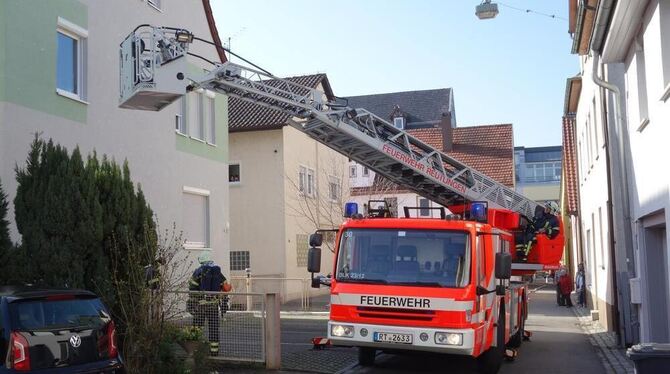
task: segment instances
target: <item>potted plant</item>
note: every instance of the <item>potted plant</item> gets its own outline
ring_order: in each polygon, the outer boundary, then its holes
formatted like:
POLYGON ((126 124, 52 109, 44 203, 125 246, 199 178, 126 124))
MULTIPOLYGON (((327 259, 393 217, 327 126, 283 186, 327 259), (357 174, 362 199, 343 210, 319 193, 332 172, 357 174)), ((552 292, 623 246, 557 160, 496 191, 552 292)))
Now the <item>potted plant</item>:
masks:
POLYGON ((204 337, 202 328, 194 326, 187 326, 178 330, 178 333, 176 339, 179 345, 185 350, 187 354, 191 357, 198 347, 204 343, 204 337))

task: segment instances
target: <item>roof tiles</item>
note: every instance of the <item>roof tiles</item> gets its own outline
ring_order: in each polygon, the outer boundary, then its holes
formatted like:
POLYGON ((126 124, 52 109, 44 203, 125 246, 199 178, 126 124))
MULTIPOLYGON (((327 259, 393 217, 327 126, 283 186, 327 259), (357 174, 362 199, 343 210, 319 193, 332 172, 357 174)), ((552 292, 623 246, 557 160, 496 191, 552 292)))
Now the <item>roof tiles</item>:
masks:
MULTIPOLYGON (((251 131, 277 129, 286 125, 290 115, 283 112, 233 97, 228 97, 229 109, 229 132, 251 131)), ((325 73, 310 75, 291 77, 285 79, 303 86, 312 88, 316 88, 321 84, 324 88, 326 95, 332 97, 333 95, 325 73)), ((272 85, 275 81, 267 81, 266 83, 272 85)))
POLYGON ((577 170, 575 136, 575 116, 567 116, 563 118, 563 158, 563 166, 562 164, 563 172, 562 177, 566 178, 564 182, 566 194, 568 214, 577 214, 579 209, 578 171, 577 170))

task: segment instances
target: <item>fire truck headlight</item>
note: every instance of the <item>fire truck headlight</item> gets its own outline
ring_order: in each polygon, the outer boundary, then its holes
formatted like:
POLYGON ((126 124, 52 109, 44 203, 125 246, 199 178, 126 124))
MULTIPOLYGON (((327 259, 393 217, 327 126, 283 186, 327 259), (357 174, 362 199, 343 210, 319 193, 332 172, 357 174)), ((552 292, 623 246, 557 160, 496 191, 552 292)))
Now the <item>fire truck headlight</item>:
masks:
POLYGON ((354 336, 354 327, 350 325, 331 325, 331 335, 337 337, 344 337, 353 338, 354 336))
POLYGON ((443 345, 463 345, 463 338, 462 334, 458 333, 437 332, 435 335, 435 343, 443 345))

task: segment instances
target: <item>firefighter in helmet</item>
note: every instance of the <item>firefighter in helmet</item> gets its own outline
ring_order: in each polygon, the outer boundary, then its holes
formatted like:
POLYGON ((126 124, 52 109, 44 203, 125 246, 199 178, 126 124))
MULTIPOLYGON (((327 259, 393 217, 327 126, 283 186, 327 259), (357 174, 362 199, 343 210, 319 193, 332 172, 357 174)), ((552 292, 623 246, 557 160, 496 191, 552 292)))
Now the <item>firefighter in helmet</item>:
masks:
MULTIPOLYGON (((202 329, 207 321, 209 347, 211 356, 216 356, 219 352, 219 331, 220 323, 219 306, 221 299, 220 295, 191 293, 189 300, 189 310, 193 315, 193 325, 202 329)), ((189 281, 189 291, 220 292, 225 289, 227 284, 226 279, 221 272, 221 268, 217 265, 206 255, 201 255, 198 259, 200 265, 193 273, 189 281)))
POLYGON ((521 234, 517 241, 516 250, 518 259, 523 262, 527 261, 527 258, 537 234, 544 233, 549 239, 553 239, 560 233, 560 225, 557 216, 559 213, 558 205, 553 201, 549 201, 544 204, 544 208, 539 216, 536 216, 534 220, 528 226, 523 234, 521 234))

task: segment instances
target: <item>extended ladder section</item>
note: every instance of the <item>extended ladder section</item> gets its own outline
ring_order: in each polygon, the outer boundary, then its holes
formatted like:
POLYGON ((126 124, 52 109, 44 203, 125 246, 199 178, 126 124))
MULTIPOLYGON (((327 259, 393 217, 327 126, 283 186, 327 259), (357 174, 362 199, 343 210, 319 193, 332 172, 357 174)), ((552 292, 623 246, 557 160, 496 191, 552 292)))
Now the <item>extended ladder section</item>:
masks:
MULTIPOLYGON (((533 218, 538 204, 511 189, 450 156, 395 127, 390 123, 364 109, 351 108, 342 103, 328 101, 322 92, 264 72, 234 63, 219 64, 203 77, 192 77, 188 88, 211 90, 283 112, 291 116, 290 125, 318 141, 396 183, 442 205, 466 201, 486 201, 493 207, 508 209, 533 218)), ((121 97, 121 107, 158 110, 172 99, 170 88, 161 88, 159 82, 152 81, 151 73, 158 77, 159 69, 165 69, 176 62, 175 51, 183 56, 187 53, 185 37, 180 37, 175 29, 150 28, 152 32, 137 30, 121 44, 122 74, 122 87, 126 88, 121 97), (158 98, 156 103, 150 102, 154 98, 158 98), (143 56, 144 62, 140 59, 136 55, 143 56), (142 44, 142 51, 136 48, 142 44), (165 54, 166 49, 172 53, 165 54)), ((173 66, 169 74, 175 74, 173 66)))
POLYGON ((321 92, 247 67, 227 62, 213 70, 198 86, 261 105, 280 110, 294 117, 290 124, 307 135, 402 186, 443 205, 449 205, 459 201, 486 200, 493 206, 508 209, 530 217, 534 216, 537 203, 517 193, 513 190, 397 128, 385 120, 363 109, 345 107, 332 102, 326 102, 321 92))

